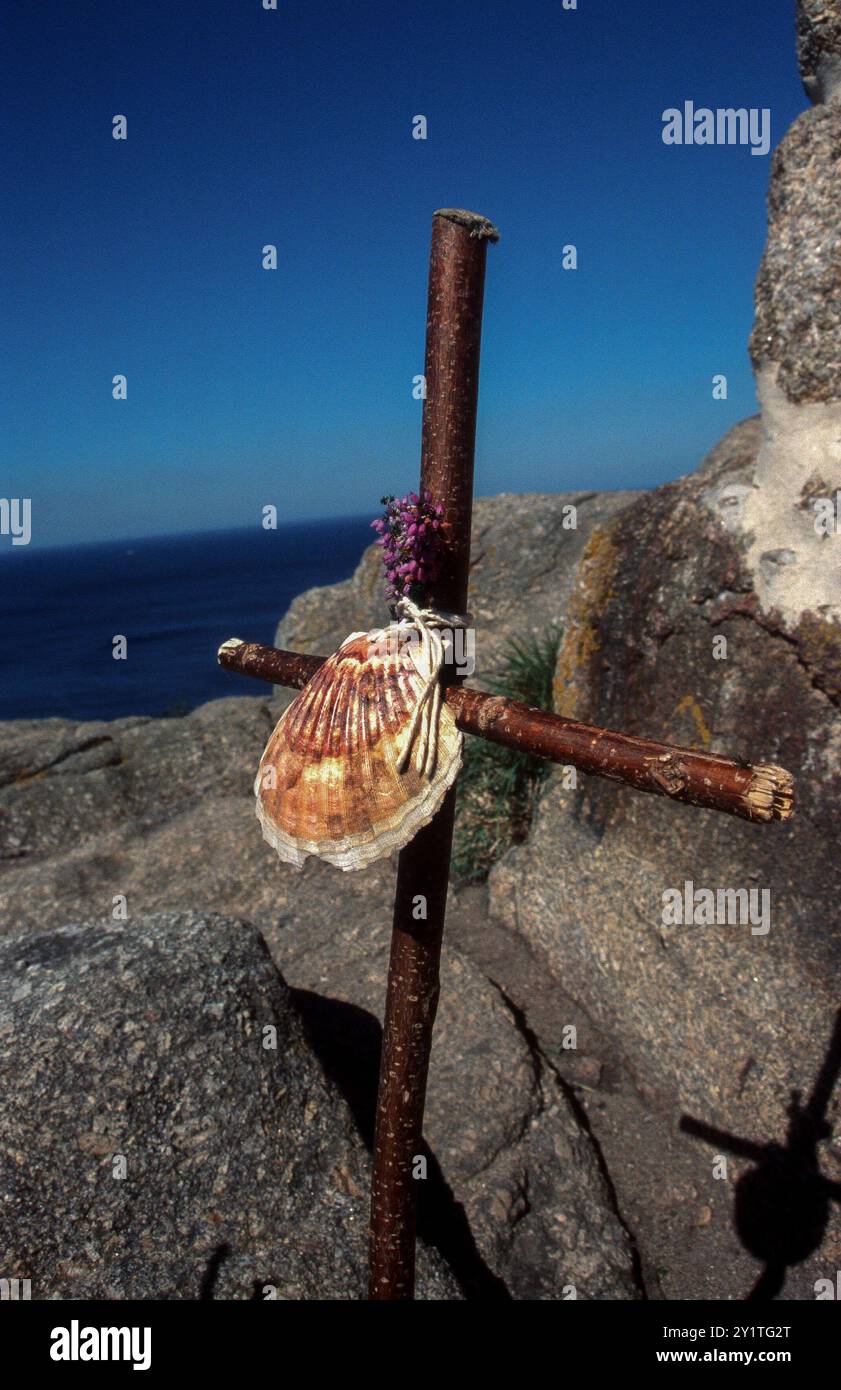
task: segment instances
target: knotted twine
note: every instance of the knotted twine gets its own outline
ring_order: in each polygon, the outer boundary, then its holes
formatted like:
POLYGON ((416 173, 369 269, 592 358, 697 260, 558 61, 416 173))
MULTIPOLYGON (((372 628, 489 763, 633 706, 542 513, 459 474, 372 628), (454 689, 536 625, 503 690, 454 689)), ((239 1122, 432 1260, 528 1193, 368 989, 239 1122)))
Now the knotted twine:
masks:
POLYGON ((421 661, 427 669, 426 675, 415 662, 423 683, 423 688, 413 712, 404 747, 397 760, 396 769, 400 775, 406 770, 415 740, 419 734, 418 770, 421 776, 431 776, 437 762, 438 732, 442 695, 439 677, 445 656, 445 648, 439 629, 443 628, 468 627, 470 615, 449 614, 426 608, 421 609, 406 596, 397 600, 396 608, 400 617, 397 627, 398 633, 416 627, 421 637, 421 661))

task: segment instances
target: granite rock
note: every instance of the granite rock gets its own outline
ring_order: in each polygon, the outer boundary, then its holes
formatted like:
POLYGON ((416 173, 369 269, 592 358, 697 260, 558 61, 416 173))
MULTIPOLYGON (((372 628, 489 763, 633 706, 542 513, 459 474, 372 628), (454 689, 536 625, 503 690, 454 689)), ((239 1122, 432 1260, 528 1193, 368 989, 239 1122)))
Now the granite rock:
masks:
MULTIPOLYGON (((472 528, 470 606, 476 632, 476 673, 468 683, 481 688, 483 675, 496 670, 508 640, 538 634, 562 620, 578 562, 593 528, 622 510, 636 494, 621 491, 612 493, 506 494, 475 500, 472 528)), ((325 656, 335 650, 351 631, 371 629, 389 620, 383 600, 379 549, 373 545, 366 550, 352 579, 300 595, 293 601, 278 628, 276 646, 325 656)))
POLYGON ((791 403, 839 401, 841 397, 841 228, 838 211, 841 200, 841 105, 834 103, 807 111, 795 121, 773 154, 768 204, 769 232, 756 286, 756 317, 749 345, 756 370, 774 365, 777 384, 791 403))
POLYGON ((814 103, 837 99, 841 88, 841 6, 837 0, 797 0, 797 47, 800 70, 805 92, 814 103))
MULTIPOLYGON (((0 945, 0 1114, 0 1265, 9 1277, 30 1278, 34 1299, 247 1299, 358 1298, 364 1294, 369 1159, 347 1106, 307 1040, 290 991, 279 977, 256 929, 219 916, 169 912, 120 924, 106 921, 6 937, 0 945)), ((458 1285, 436 1252, 419 1251, 419 1294, 430 1299, 459 1297, 458 1285)))
POLYGON ((756 420, 737 426, 695 474, 642 496, 619 518, 593 532, 578 574, 556 678, 556 707, 560 713, 637 734, 757 762, 777 762, 794 773, 798 811, 787 825, 759 826, 635 793, 611 783, 580 777, 577 789, 566 788, 559 772, 549 778, 529 841, 503 858, 491 878, 491 911, 543 952, 557 978, 616 1042, 634 1071, 673 1114, 684 1112, 734 1133, 779 1138, 793 1089, 807 1089, 822 1065, 833 1030, 841 949, 835 922, 841 878, 837 852, 837 816, 841 793, 841 633, 836 625, 808 612, 792 630, 761 609, 739 533, 723 523, 721 503, 753 485, 761 433, 756 420), (754 934, 750 924, 663 925, 663 893, 693 886, 768 892, 770 929, 754 934))
MULTIPOLYGON (((835 644, 833 629, 841 622, 841 586, 839 500, 841 496, 841 127, 841 102, 833 98, 798 117, 773 155, 768 203, 768 238, 756 285, 756 316, 750 343, 762 416, 762 438, 751 480, 729 496, 727 524, 742 550, 760 608, 792 631, 809 621, 816 641, 835 644)), ((825 97, 830 73, 839 74, 841 4, 807 0, 798 9, 798 31, 804 78, 816 100, 825 97)))
MULTIPOLYGON (((299 992, 304 1019, 370 1142, 395 866, 379 863, 363 875, 345 875, 313 861, 299 874, 279 863, 258 832, 251 791, 252 776, 277 714, 276 704, 257 697, 213 702, 178 720, 132 720, 81 726, 69 721, 17 721, 0 727, 0 912, 8 928, 39 936, 70 921, 127 913, 126 931, 151 913, 199 911, 248 920, 261 930, 286 981, 299 992)), ((428 1101, 426 1135, 436 1167, 423 1219, 467 1295, 557 1298, 572 1283, 582 1298, 635 1298, 639 1293, 632 1248, 592 1145, 551 1070, 547 1071, 501 993, 476 965, 447 950, 428 1101)), ((562 619, 576 559, 593 524, 620 511, 628 497, 578 496, 579 533, 559 525, 571 499, 487 499, 479 503, 472 594, 478 613, 501 612, 509 633, 562 619), (506 582, 509 564, 517 583, 506 582)), ((284 626, 288 643, 323 651, 356 627, 384 616, 364 608, 370 550, 350 583, 324 592, 316 590, 296 601, 284 626)))

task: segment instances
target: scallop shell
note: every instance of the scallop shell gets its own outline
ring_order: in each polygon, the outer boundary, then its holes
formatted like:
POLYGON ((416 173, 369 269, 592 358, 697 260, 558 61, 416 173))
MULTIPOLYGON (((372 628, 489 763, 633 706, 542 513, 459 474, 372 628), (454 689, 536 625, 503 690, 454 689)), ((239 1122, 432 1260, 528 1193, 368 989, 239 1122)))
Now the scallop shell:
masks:
POLYGON ((403 771, 397 771, 415 711, 428 682, 429 668, 416 644, 391 640, 396 632, 395 625, 382 631, 352 634, 318 671, 281 717, 262 756, 254 787, 263 835, 282 860, 300 868, 310 854, 346 870, 358 870, 404 846, 433 817, 461 767, 462 736, 445 704, 441 703, 438 717, 437 746, 432 766, 423 767, 420 737, 416 739, 403 771))

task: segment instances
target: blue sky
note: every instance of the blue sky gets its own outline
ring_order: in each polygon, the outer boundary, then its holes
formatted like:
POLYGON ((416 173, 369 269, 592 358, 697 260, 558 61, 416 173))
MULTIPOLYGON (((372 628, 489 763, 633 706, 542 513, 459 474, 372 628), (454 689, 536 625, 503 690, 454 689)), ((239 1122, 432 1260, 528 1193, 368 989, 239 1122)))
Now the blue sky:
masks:
POLYGON ((286 520, 374 512, 381 493, 414 485, 419 461, 420 403, 412 398, 412 377, 422 370, 430 216, 440 206, 465 206, 493 218, 502 238, 489 252, 477 450, 477 492, 645 487, 689 471, 731 423, 756 409, 747 351, 753 284, 764 241, 769 162, 742 146, 670 147, 662 143, 662 112, 691 99, 698 106, 770 107, 772 146, 806 104, 795 64, 792 0, 709 0, 690 6, 667 0, 580 0, 574 12, 557 0, 427 0, 421 5, 284 0, 267 12, 258 0, 12 2, 3 21, 9 62, 3 98, 8 191, 1 265, 9 354, 2 380, 3 496, 32 497, 33 546, 256 524, 267 502, 286 520), (113 115, 127 116, 128 140, 111 139, 113 115), (278 270, 262 270, 261 250, 277 244, 278 270), (712 399, 712 376, 728 377, 729 399, 712 399), (128 377, 128 400, 111 398, 115 373, 128 377), (562 247, 577 246, 579 269, 562 269, 562 247), (428 139, 411 138, 416 114, 427 116, 428 139))

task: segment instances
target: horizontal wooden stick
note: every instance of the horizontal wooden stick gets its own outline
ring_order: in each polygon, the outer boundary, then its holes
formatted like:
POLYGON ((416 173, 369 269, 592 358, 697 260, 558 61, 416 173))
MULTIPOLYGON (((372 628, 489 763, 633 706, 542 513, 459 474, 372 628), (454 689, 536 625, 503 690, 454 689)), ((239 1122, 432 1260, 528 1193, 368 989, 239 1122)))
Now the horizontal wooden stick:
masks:
MULTIPOLYGON (((591 726, 502 697, 456 686, 446 688, 445 699, 461 730, 496 743, 613 780, 678 801, 721 811, 753 822, 786 821, 793 812, 794 793, 792 774, 774 764, 753 766, 722 757, 591 726)), ((234 638, 223 643, 217 657, 224 668, 286 687, 303 688, 327 658, 290 652, 234 638)))

